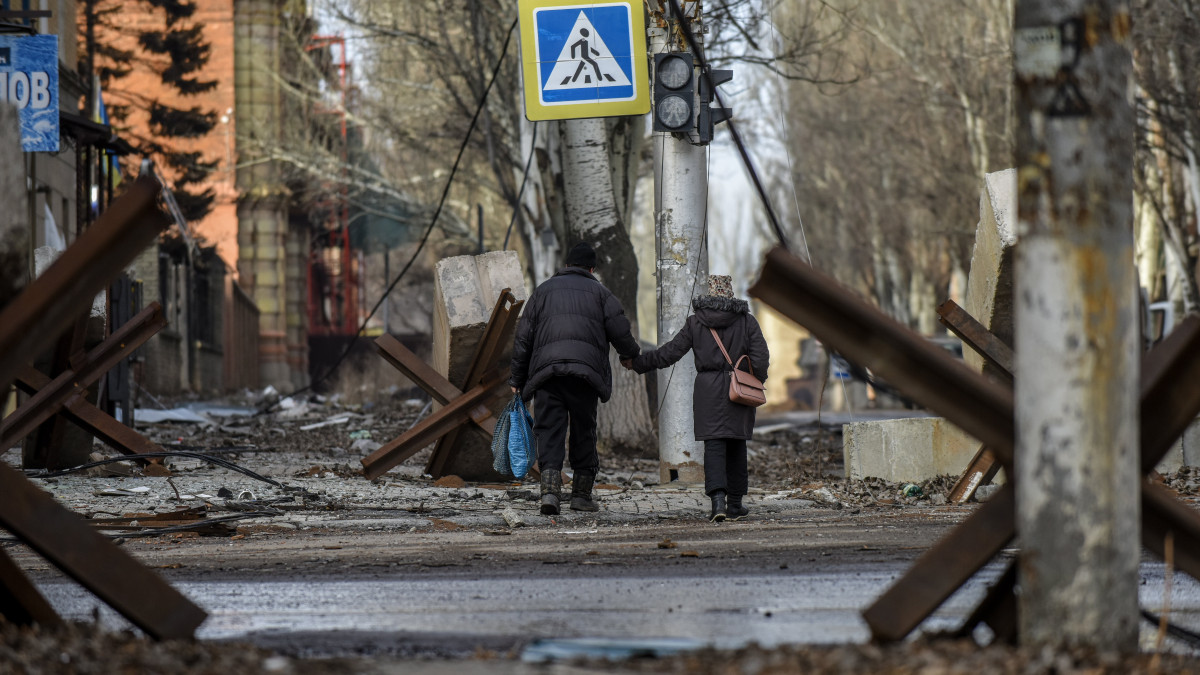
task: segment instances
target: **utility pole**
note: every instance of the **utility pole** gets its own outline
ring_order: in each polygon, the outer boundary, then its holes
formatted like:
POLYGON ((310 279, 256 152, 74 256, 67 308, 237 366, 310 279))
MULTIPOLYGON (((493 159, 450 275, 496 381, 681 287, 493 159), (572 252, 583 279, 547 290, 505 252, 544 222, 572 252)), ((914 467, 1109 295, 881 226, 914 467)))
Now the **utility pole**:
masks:
POLYGON ((1021 644, 1059 648, 1076 645, 1133 653, 1137 647, 1138 619, 1137 589, 1140 546, 1139 481, 1139 327, 1132 245, 1132 157, 1136 123, 1129 98, 1131 66, 1129 5, 1121 0, 1016 1, 1014 40, 1020 240, 1016 253, 1016 460, 1017 520, 1021 541, 1018 621, 1021 644))
MULTIPOLYGON (((707 177, 707 146, 700 144, 694 121, 688 121, 681 132, 655 132, 653 139, 657 257, 658 341, 662 343, 672 338, 683 326, 691 311, 692 297, 707 293, 708 253, 705 244, 705 217, 708 192, 707 177)), ((689 483, 703 483, 703 444, 694 439, 692 393, 696 372, 693 359, 686 357, 670 368, 658 371, 659 411, 658 415, 660 476, 664 483, 674 480, 689 483)), ((649 35, 652 55, 676 52, 689 54, 689 46, 684 42, 669 0, 658 0, 658 10, 653 13, 649 35)), ((702 32, 700 2, 681 2, 692 35, 698 39, 702 32)), ((689 72, 681 68, 674 75, 680 81, 679 72, 690 76, 692 86, 686 89, 691 105, 689 116, 696 118, 695 83, 700 73, 694 64, 689 72)), ((652 114, 660 121, 666 113, 666 107, 657 101, 652 114)), ((660 72, 654 72, 656 91, 660 88, 660 72)))

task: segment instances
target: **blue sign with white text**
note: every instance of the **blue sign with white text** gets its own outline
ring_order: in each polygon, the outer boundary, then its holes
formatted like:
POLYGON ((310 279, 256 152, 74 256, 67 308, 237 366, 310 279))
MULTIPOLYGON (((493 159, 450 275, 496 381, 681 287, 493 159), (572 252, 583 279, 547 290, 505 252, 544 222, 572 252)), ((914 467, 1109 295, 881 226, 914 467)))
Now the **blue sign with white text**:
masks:
POLYGON ((0 35, 0 104, 14 105, 18 110, 23 151, 44 151, 55 152, 59 150, 58 35, 30 35, 26 36, 0 35))
POLYGON ((579 102, 605 102, 628 101, 635 98, 632 23, 629 4, 622 3, 538 8, 533 13, 535 27, 540 99, 543 106, 579 102))

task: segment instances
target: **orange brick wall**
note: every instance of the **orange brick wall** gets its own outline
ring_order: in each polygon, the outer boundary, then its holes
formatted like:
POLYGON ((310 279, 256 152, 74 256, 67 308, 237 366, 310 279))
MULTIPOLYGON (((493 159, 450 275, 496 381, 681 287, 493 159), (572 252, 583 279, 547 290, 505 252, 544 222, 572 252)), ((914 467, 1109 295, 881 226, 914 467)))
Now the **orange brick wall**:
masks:
MULTIPOLYGON (((236 276, 238 254, 235 180, 236 144, 235 114, 227 115, 227 123, 220 120, 234 107, 233 0, 197 0, 197 10, 192 20, 205 26, 204 34, 211 47, 207 68, 197 76, 205 80, 216 80, 217 86, 208 92, 192 97, 182 96, 163 83, 158 75, 144 68, 137 68, 128 76, 114 85, 113 91, 104 93, 106 100, 130 105, 133 110, 126 123, 139 135, 149 135, 146 109, 152 100, 183 108, 197 107, 217 113, 218 122, 210 134, 194 141, 172 140, 174 146, 186 151, 200 151, 206 160, 218 162, 207 184, 213 188, 215 196, 211 212, 202 220, 192 224, 192 231, 210 244, 216 244, 218 253, 236 276)), ((131 3, 120 14, 121 24, 134 30, 161 27, 161 20, 139 3, 131 3)), ((123 47, 136 50, 134 38, 129 37, 123 47)))

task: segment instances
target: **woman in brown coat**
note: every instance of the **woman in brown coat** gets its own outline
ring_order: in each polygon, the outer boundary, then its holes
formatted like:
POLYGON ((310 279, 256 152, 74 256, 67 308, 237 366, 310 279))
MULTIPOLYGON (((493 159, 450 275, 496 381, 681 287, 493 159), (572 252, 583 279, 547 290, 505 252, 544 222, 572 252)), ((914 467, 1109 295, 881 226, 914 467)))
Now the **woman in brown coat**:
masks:
POLYGON ((755 420, 755 408, 731 402, 728 395, 732 369, 709 329, 714 329, 735 363, 742 354, 748 355, 753 374, 765 382, 769 363, 769 351, 758 323, 750 313, 747 301, 733 298, 731 277, 709 276, 709 295, 695 297, 692 302, 694 312, 671 341, 632 360, 632 368, 639 373, 667 367, 678 361, 690 350, 693 354, 697 371, 693 395, 694 428, 696 440, 704 442, 705 489, 712 502, 711 520, 718 523, 727 517, 737 520, 749 512, 741 502, 748 489, 748 476, 746 442, 751 438, 755 420))

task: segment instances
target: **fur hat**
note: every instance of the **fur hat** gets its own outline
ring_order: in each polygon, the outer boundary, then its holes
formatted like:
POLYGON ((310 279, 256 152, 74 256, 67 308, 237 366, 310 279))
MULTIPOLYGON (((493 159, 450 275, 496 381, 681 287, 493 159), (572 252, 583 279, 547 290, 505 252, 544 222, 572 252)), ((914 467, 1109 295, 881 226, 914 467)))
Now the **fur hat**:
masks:
POLYGON ((711 275, 708 277, 709 291, 709 295, 726 298, 734 298, 732 287, 732 280, 731 276, 725 275, 711 275))
POLYGON ((596 253, 592 246, 586 242, 580 242, 573 247, 568 253, 565 259, 566 266, 575 266, 590 269, 596 267, 597 259, 596 253))

